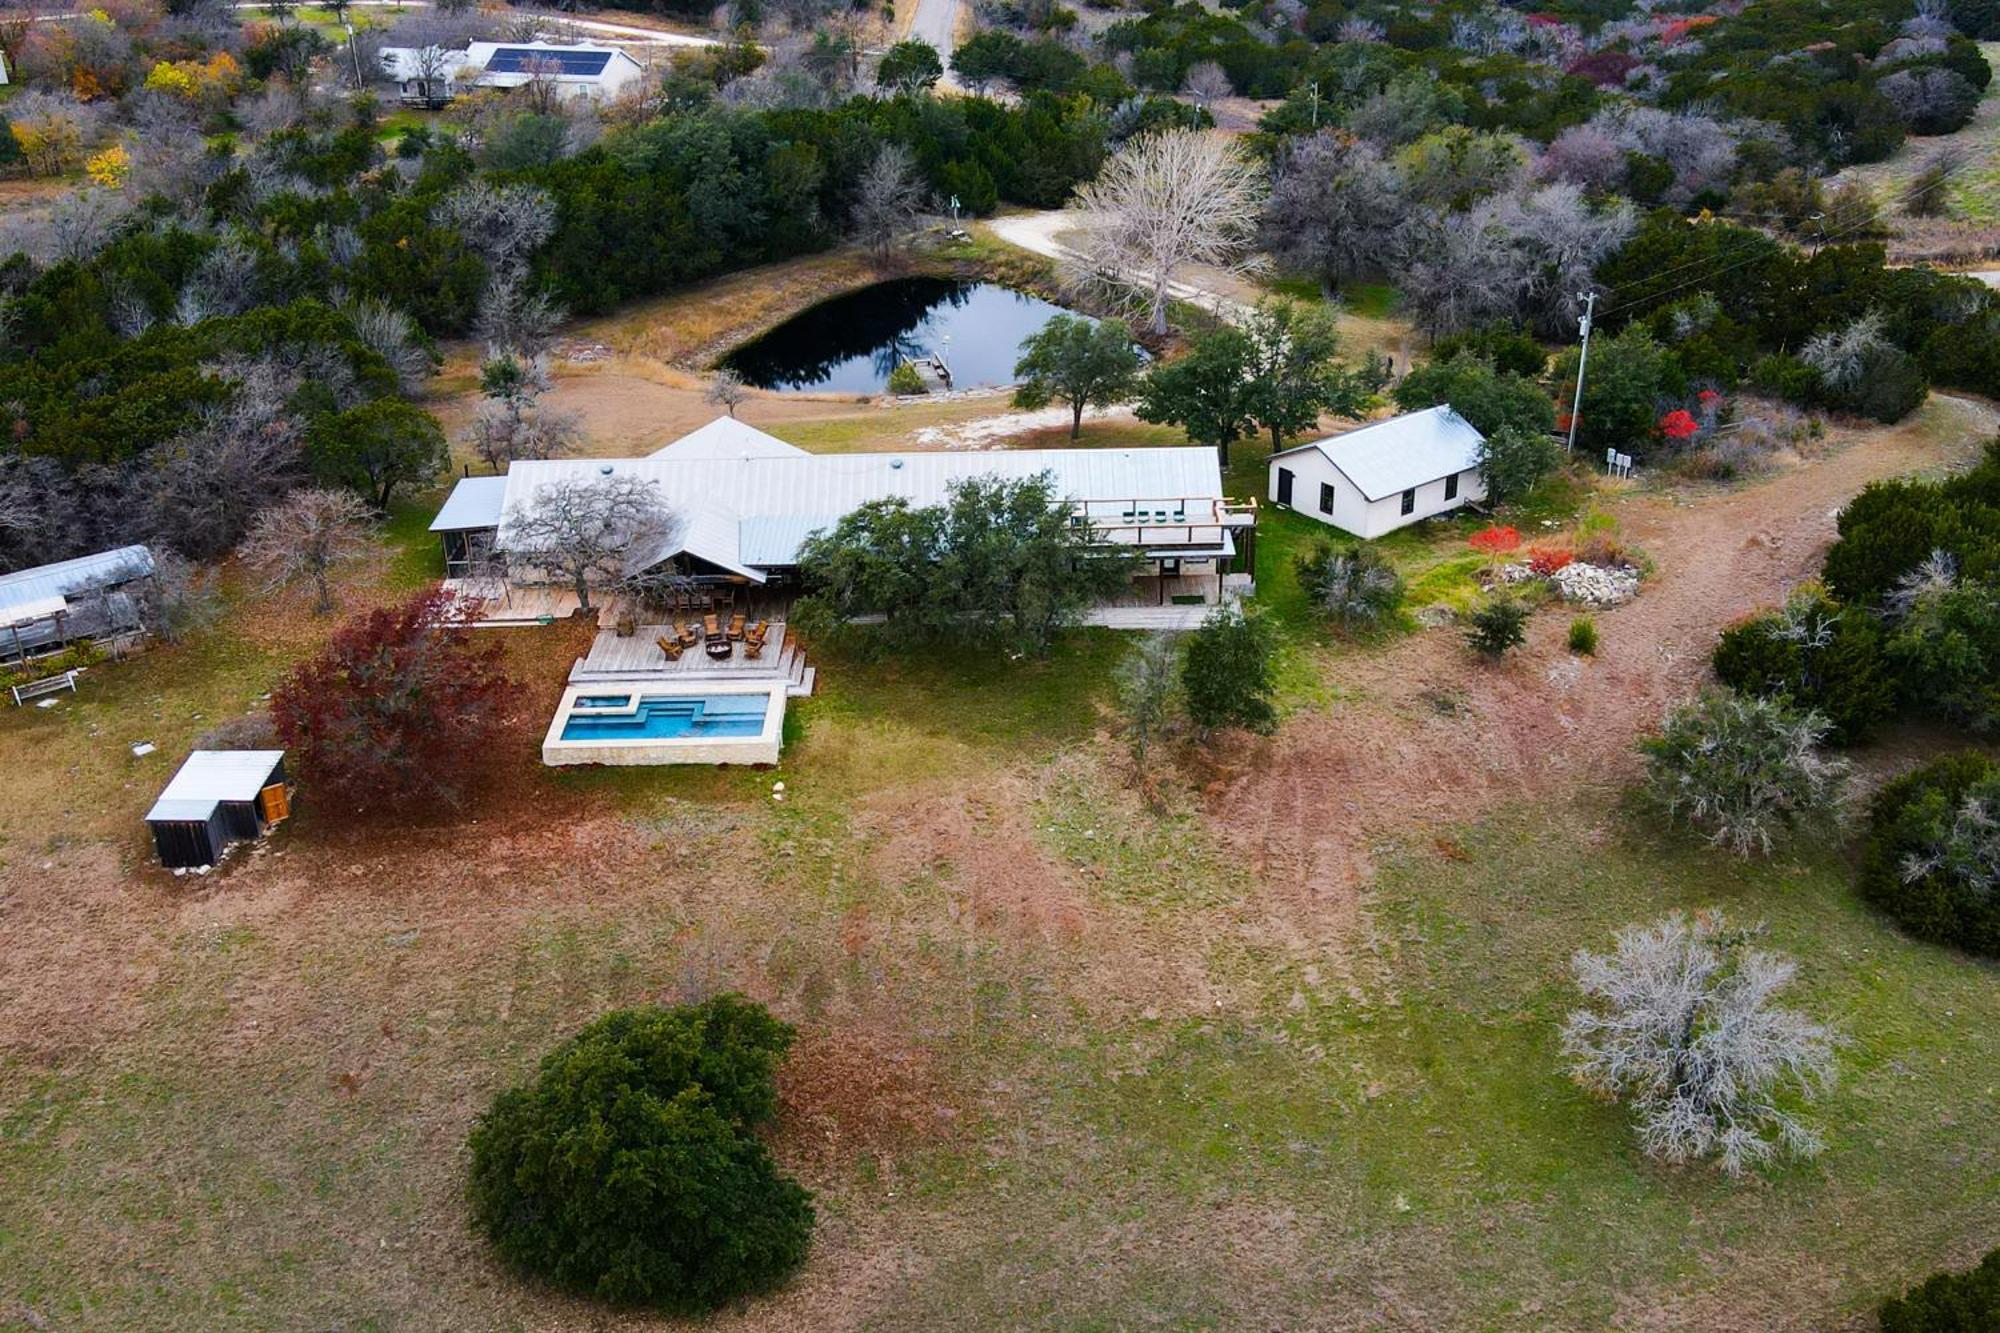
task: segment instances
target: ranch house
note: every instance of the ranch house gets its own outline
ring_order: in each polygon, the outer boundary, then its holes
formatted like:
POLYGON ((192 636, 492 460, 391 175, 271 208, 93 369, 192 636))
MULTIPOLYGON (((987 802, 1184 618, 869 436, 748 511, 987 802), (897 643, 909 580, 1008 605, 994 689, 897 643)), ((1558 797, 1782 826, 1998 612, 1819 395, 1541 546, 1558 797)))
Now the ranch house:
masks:
POLYGON ((1477 462, 1483 436, 1448 405, 1439 405, 1275 453, 1269 461, 1269 497, 1273 502, 1364 539, 1378 537, 1403 526, 1485 499, 1486 487, 1477 462))

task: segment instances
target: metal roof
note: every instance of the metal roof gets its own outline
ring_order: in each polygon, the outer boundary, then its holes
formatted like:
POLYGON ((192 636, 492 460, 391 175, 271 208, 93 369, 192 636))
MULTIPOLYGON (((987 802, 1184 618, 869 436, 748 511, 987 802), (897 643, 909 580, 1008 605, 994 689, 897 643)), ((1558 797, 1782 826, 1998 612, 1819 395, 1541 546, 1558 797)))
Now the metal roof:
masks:
POLYGON ((650 457, 681 459, 739 459, 755 457, 806 457, 805 451, 732 417, 724 416, 716 419, 686 436, 655 451, 650 457))
POLYGON ((1307 450, 1317 450, 1353 482, 1372 502, 1478 466, 1478 449, 1484 437, 1448 405, 1442 404, 1273 454, 1273 460, 1307 450))
POLYGON ((203 819, 218 801, 240 802, 254 800, 284 756, 284 750, 247 750, 235 751, 194 750, 160 794, 147 820, 203 819))
POLYGON ((154 573, 154 560, 148 546, 132 545, 0 576, 0 626, 47 615, 60 608, 61 599, 121 584, 154 573))
POLYGON ((429 531, 459 531, 498 527, 502 515, 508 479, 502 476, 463 477, 455 486, 441 509, 430 525, 429 531))
POLYGON ((517 461, 510 467, 498 541, 506 549, 509 521, 541 487, 570 479, 589 481, 605 475, 632 475, 654 482, 667 505, 682 516, 684 548, 729 568, 790 563, 803 536, 872 500, 899 496, 918 506, 944 502, 953 483, 989 475, 1018 481, 1049 473, 1057 497, 1074 502, 1171 501, 1222 497, 1217 452, 1207 447, 969 451, 815 455, 797 451, 718 458, 704 446, 695 457, 678 456, 671 447, 645 459, 577 459, 517 461))

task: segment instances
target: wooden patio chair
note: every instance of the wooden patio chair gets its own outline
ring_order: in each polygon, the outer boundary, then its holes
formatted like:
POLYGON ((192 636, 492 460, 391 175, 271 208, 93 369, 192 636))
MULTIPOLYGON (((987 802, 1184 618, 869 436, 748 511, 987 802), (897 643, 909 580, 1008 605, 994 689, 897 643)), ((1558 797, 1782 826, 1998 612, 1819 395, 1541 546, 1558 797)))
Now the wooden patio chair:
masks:
POLYGON ((738 612, 731 616, 727 633, 729 639, 733 641, 741 641, 744 635, 747 618, 746 613, 738 612))
POLYGON ((699 624, 693 621, 687 621, 677 630, 677 636, 683 649, 694 647, 701 641, 701 634, 699 624))
POLYGON ((716 614, 710 613, 703 616, 702 622, 704 637, 711 641, 723 635, 719 618, 716 614))
POLYGON ((678 638, 671 638, 663 635, 656 638, 656 643, 663 653, 668 661, 679 661, 686 649, 678 638))

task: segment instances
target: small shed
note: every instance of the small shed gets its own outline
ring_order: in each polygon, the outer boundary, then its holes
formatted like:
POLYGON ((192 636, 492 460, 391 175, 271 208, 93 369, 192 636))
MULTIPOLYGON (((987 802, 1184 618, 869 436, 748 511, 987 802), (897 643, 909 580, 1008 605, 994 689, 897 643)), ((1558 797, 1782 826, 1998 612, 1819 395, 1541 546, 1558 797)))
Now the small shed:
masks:
POLYGON ((157 799, 147 818, 162 865, 173 869, 208 866, 217 863, 230 842, 259 837, 290 814, 283 750, 193 751, 157 799))
POLYGON ((1484 436, 1448 405, 1437 405, 1271 454, 1269 498, 1275 503, 1362 538, 1375 538, 1406 525, 1486 499, 1486 487, 1478 462, 1484 436))

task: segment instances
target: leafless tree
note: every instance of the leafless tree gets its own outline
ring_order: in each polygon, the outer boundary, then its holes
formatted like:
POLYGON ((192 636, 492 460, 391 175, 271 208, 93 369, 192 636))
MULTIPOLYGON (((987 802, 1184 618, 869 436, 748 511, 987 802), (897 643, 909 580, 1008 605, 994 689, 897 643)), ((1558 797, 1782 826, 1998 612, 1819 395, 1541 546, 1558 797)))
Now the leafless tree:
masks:
POLYGON ((56 175, 76 165, 103 127, 104 113, 97 105, 83 102, 69 92, 31 88, 18 94, 7 103, 7 120, 31 172, 41 176, 56 175))
POLYGON ((196 559, 216 557, 238 545, 259 510, 294 487, 302 475, 303 428, 285 406, 300 380, 268 359, 227 368, 224 373, 235 382, 235 394, 224 404, 206 409, 194 427, 149 452, 151 528, 176 549, 196 559))
POLYGON ((1537 175, 1546 180, 1570 182, 1590 191, 1609 191, 1622 184, 1626 172, 1628 148, 1618 135, 1602 124, 1590 123, 1569 127, 1556 136, 1539 155, 1536 164, 1537 175))
POLYGON ((1280 149, 1263 218, 1263 244, 1285 268, 1314 275, 1331 286, 1388 263, 1398 227, 1407 210, 1395 173, 1373 146, 1331 129, 1291 141, 1280 149))
POLYGON ((1417 213, 1411 217, 1401 238, 1395 276, 1420 327, 1434 336, 1459 331, 1513 314, 1527 285, 1526 267, 1497 205, 1489 199, 1460 214, 1417 213))
POLYGON ((1524 263, 1521 297, 1538 329, 1551 336, 1567 336, 1575 329, 1580 311, 1577 293, 1591 288, 1596 267, 1624 244, 1636 224, 1633 210, 1623 202, 1594 210, 1578 186, 1562 182, 1504 201, 1499 215, 1524 263))
POLYGON ((1109 297, 1131 300, 1135 292, 1154 332, 1165 333, 1167 308, 1177 276, 1196 263, 1240 271, 1255 264, 1252 243, 1264 195, 1257 173, 1225 136, 1186 130, 1170 130, 1131 139, 1107 162, 1097 179, 1078 189, 1075 201, 1081 234, 1070 278, 1109 297))
POLYGON ((1791 1110, 1793 1101, 1810 1101, 1834 1082, 1836 1037, 1829 1028, 1774 1001, 1797 974, 1790 959, 1749 946, 1757 931, 1731 929, 1719 913, 1673 914, 1650 926, 1621 929, 1609 956, 1580 949, 1571 962, 1575 980, 1591 1005, 1571 1012, 1563 1028, 1563 1049, 1573 1077, 1593 1091, 1631 1103, 1644 1152, 1676 1165, 1714 1156, 1731 1175, 1782 1155, 1813 1156, 1824 1146, 1818 1133, 1791 1110))
POLYGON ((924 193, 911 151, 904 145, 891 143, 881 146, 859 180, 851 219, 858 235, 878 264, 887 263, 897 239, 916 223, 924 193))
POLYGON ((542 484, 524 504, 510 511, 502 524, 502 539, 512 566, 572 585, 582 609, 589 610, 591 588, 613 585, 656 564, 678 534, 680 521, 652 483, 633 476, 615 475, 590 479, 570 478, 542 484))
POLYGON ((225 235, 195 269, 180 296, 176 320, 186 327, 209 318, 242 314, 256 306, 260 301, 259 260, 257 254, 238 234, 232 232, 225 235))
POLYGON ((736 407, 750 398, 750 391, 739 374, 733 370, 725 368, 716 371, 710 383, 704 391, 704 402, 712 406, 723 406, 731 418, 735 417, 736 407))
POLYGON ((300 489, 259 512, 238 552, 249 565, 265 574, 267 591, 302 582, 311 585, 315 595, 314 611, 322 614, 334 608, 330 578, 335 568, 367 551, 371 515, 361 500, 348 490, 300 489))
POLYGON ((552 384, 546 359, 499 351, 482 366, 482 391, 485 396, 468 434, 468 442, 478 456, 497 473, 516 460, 553 458, 570 452, 582 435, 579 414, 539 403, 552 384))
POLYGON ((482 177, 474 177, 448 195, 435 209, 434 221, 457 232, 468 248, 481 257, 493 275, 512 272, 526 265, 536 252, 553 234, 556 221, 556 201, 545 191, 531 185, 497 184, 482 177))
POLYGON ((511 270, 496 274, 482 293, 473 329, 490 350, 510 352, 529 360, 543 355, 549 347, 566 313, 542 290, 531 287, 524 273, 511 270))
POLYGON ((423 342, 416 324, 407 314, 383 301, 364 299, 347 304, 343 309, 361 342, 384 358, 395 373, 404 395, 413 395, 436 372, 437 364, 433 354, 423 342))
POLYGON ((1818 372, 1823 383, 1834 391, 1848 391, 1855 388, 1875 360, 1894 348, 1887 335, 1885 318, 1879 310, 1870 310, 1837 330, 1827 330, 1813 336, 1800 350, 1799 358, 1818 372))
POLYGON ((69 261, 82 262, 98 253, 133 215, 133 205, 122 195, 102 188, 88 187, 63 194, 43 213, 17 215, 0 228, 0 253, 24 252, 42 266, 69 261))
POLYGON ((1182 93, 1198 107, 1207 108, 1216 101, 1231 94, 1233 86, 1223 68, 1215 61, 1200 61, 1189 67, 1182 84, 1182 93))
POLYGON ((175 644, 213 624, 222 614, 222 601, 217 570, 195 564, 168 547, 153 550, 154 574, 140 589, 137 608, 140 623, 157 639, 175 644))

